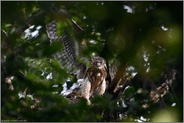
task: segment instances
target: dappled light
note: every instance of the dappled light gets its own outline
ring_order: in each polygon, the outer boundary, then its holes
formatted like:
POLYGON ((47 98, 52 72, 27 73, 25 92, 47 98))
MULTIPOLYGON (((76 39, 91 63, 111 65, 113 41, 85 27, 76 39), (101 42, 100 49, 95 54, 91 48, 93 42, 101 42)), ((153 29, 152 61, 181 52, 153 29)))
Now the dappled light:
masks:
POLYGON ((63 1, 52 2, 32 1, 19 2, 1 1, 1 14, 1 99, 1 122, 21 121, 26 122, 128 122, 183 122, 183 17, 183 1, 176 2, 172 1, 163 2, 157 1, 153 2, 119 1, 85 1, 81 2, 63 1))

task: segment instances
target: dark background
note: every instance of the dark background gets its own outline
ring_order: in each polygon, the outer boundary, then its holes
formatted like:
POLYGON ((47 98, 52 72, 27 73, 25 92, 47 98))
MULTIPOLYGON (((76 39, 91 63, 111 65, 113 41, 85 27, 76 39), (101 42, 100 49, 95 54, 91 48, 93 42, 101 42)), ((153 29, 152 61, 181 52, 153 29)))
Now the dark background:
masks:
POLYGON ((179 121, 183 121, 183 29, 183 2, 174 2, 170 1, 160 2, 125 2, 121 1, 115 2, 27 2, 8 2, 2 1, 1 4, 1 120, 6 121, 90 121, 136 121, 140 120, 145 121, 166 121, 170 122, 179 121), (62 89, 62 85, 67 77, 72 78, 72 76, 66 73, 66 70, 62 69, 57 61, 52 59, 52 54, 56 51, 63 49, 56 44, 51 45, 47 36, 45 26, 48 21, 58 19, 61 23, 61 29, 66 17, 51 14, 50 7, 54 4, 58 7, 62 7, 66 9, 70 15, 85 31, 76 38, 79 42, 83 39, 86 40, 87 48, 80 54, 90 58, 90 53, 94 52, 108 60, 114 57, 120 62, 120 76, 126 76, 119 84, 123 85, 126 80, 130 79, 132 84, 121 93, 112 93, 112 87, 103 98, 95 97, 92 102, 96 105, 92 106, 87 106, 85 100, 82 99, 75 103, 70 103, 70 100, 58 94, 53 94, 54 91, 60 93, 62 89), (177 99, 175 99, 170 89, 164 97, 158 103, 143 102, 149 98, 150 84, 158 87, 165 82, 165 76, 170 77, 173 69, 177 71, 175 78, 172 83, 172 88, 177 99), (39 31, 38 37, 20 38, 24 35, 23 31, 31 25, 36 25, 31 31, 36 30, 36 27, 40 25, 42 27, 39 31), (124 6, 128 6, 133 9, 132 13, 128 13, 124 6), (46 78, 52 70, 53 78, 47 79, 46 78), (126 68, 134 66, 134 70, 128 71, 126 68), (26 98, 18 98, 21 92, 26 98), (141 94, 136 93, 138 89, 143 89, 141 94), (144 60, 143 55, 148 56, 148 61, 144 60), (53 84, 59 84, 58 88, 53 88, 53 84), (136 76, 131 76, 132 72, 137 72, 136 76), (147 104, 148 108, 143 108, 143 104, 147 104), (90 40, 94 40, 95 44, 90 43, 90 40), (33 94, 33 100, 28 95, 33 94), (175 102, 177 106, 170 106, 175 102), (165 32, 161 27, 166 27, 165 32), (116 98, 111 99, 114 94, 116 98))

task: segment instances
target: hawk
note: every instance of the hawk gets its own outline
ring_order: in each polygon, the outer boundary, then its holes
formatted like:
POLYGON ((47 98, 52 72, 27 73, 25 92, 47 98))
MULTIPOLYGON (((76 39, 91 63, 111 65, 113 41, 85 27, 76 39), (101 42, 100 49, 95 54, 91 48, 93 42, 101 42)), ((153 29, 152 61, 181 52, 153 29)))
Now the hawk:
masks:
MULTIPOLYGON (((50 39, 51 43, 56 41, 61 43, 63 47, 62 51, 60 51, 54 54, 54 58, 56 58, 62 65, 62 67, 66 68, 70 74, 76 75, 78 80, 82 80, 80 87, 80 95, 86 99, 89 105, 90 103, 90 102, 89 98, 95 93, 99 95, 103 95, 105 93, 106 87, 106 82, 105 80, 107 76, 107 71, 106 64, 105 60, 101 57, 97 56, 92 56, 91 63, 89 68, 85 65, 78 61, 80 60, 76 59, 78 58, 79 54, 78 42, 72 37, 67 29, 68 28, 65 28, 63 33, 60 35, 57 34, 57 24, 58 24, 57 20, 54 20, 49 23, 46 26, 48 36, 50 39)), ((72 19, 71 22, 73 22, 74 28, 75 31, 76 27, 79 27, 72 19)), ((81 30, 81 28, 77 29, 80 30, 81 30)))

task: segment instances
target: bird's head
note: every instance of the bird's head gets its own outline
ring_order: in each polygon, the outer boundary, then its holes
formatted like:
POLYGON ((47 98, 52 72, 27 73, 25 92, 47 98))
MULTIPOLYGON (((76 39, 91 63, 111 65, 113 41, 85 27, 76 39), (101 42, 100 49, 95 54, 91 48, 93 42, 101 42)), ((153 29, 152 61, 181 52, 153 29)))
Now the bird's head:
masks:
POLYGON ((92 65, 97 67, 100 68, 105 67, 106 69, 106 64, 105 60, 101 57, 97 56, 92 56, 92 60, 90 61, 92 61, 92 65))

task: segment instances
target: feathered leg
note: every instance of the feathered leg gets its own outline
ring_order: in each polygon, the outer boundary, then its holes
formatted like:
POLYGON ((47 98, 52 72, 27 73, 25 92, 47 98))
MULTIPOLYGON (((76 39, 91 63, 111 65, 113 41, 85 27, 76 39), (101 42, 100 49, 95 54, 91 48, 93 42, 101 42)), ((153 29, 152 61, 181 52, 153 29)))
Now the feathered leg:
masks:
POLYGON ((86 80, 85 78, 84 83, 81 88, 81 93, 82 97, 84 97, 87 101, 87 102, 90 106, 91 103, 89 99, 91 95, 91 84, 89 80, 87 78, 86 80))

